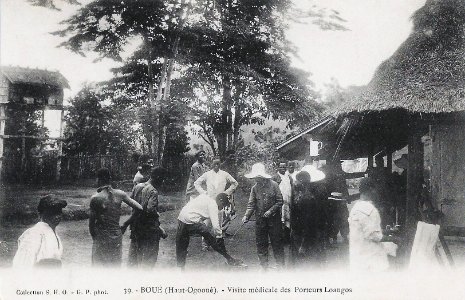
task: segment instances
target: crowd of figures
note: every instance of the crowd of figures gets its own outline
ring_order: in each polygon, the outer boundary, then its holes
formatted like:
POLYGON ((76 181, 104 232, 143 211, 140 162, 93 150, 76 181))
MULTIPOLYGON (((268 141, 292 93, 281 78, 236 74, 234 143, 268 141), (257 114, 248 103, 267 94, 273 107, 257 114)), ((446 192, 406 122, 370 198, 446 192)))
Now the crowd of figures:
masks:
MULTIPOLYGON (((269 252, 270 244, 278 269, 285 266, 310 265, 316 268, 323 267, 327 262, 326 251, 332 244, 336 244, 338 233, 342 238, 342 243, 349 244, 350 268, 361 270, 384 270, 389 268, 387 254, 396 248, 392 242, 398 241, 382 231, 380 179, 375 175, 362 179, 359 190, 361 195, 348 213, 350 198, 341 165, 338 161, 328 163, 319 169, 310 164, 297 171, 295 162, 280 162, 275 175, 269 175, 263 163, 255 163, 245 177, 254 181, 242 221, 242 226, 253 219, 255 224, 256 248, 260 264, 263 269, 269 268, 269 252), (285 263, 285 247, 289 247, 289 261, 285 263)), ((131 241, 128 256, 128 266, 151 268, 157 263, 160 239, 168 237, 160 222, 159 189, 167 175, 167 171, 160 167, 153 168, 148 163, 143 165, 134 178, 134 186, 130 197, 123 191, 112 187, 109 169, 100 169, 97 174, 99 187, 90 200, 89 232, 93 239, 92 266, 120 266, 122 262, 122 240, 124 232, 129 228, 131 241), (121 207, 122 201, 134 209, 130 217, 120 226, 121 207)), ((230 222, 238 216, 234 194, 238 186, 237 175, 234 165, 227 160, 223 164, 218 158, 212 161, 211 168, 206 165, 204 150, 196 153, 196 161, 192 166, 187 184, 185 204, 179 213, 176 237, 176 256, 177 266, 184 269, 191 236, 202 236, 202 251, 215 250, 225 258, 228 265, 235 267, 246 267, 245 263, 240 259, 231 256, 225 246, 224 238, 232 235, 228 230, 230 222)), ((40 198, 38 209, 41 220, 21 235, 18 241, 18 249, 13 261, 13 266, 60 266, 63 248, 55 229, 61 219, 61 214, 66 202, 51 195, 40 198)))

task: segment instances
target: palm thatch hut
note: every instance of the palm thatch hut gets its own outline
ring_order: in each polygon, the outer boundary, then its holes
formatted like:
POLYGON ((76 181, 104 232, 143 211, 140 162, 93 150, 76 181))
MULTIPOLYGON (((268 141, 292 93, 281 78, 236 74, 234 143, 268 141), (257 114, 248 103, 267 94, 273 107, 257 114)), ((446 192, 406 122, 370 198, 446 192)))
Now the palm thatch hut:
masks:
POLYGON ((433 205, 442 210, 445 216, 443 224, 447 231, 460 235, 465 235, 465 160, 460 158, 465 149, 465 2, 461 0, 427 0, 424 6, 414 13, 412 33, 393 55, 379 66, 372 79, 367 86, 357 89, 346 95, 347 101, 329 114, 336 125, 326 128, 337 128, 318 134, 332 146, 329 156, 341 158, 367 157, 372 159, 374 154, 383 151, 389 155, 394 151, 408 145, 408 157, 407 226, 415 227, 417 206, 420 200, 423 181, 425 137, 429 137, 432 144, 432 156, 430 194, 433 205))
POLYGON ((464 234, 465 230, 465 163, 459 157, 459 153, 465 151, 465 135, 464 130, 465 120, 465 2, 458 0, 429 0, 413 16, 413 31, 408 38, 390 58, 381 64, 370 83, 358 93, 353 94, 351 99, 336 111, 338 118, 355 118, 358 129, 354 128, 348 135, 348 140, 366 142, 369 154, 384 149, 388 154, 407 142, 409 151, 408 190, 407 212, 412 226, 423 180, 423 136, 429 136, 432 140, 432 151, 433 163, 431 167, 431 198, 434 205, 445 213, 444 224, 446 228, 464 234), (449 207, 450 202, 455 203, 449 207))

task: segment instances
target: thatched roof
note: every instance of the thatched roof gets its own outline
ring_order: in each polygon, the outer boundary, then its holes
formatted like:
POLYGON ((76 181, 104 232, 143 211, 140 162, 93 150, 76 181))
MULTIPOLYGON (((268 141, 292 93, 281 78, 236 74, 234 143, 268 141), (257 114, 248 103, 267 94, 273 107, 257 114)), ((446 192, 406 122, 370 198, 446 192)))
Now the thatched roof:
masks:
POLYGON ((1 70, 2 74, 13 84, 20 83, 35 84, 46 85, 63 88, 70 88, 67 79, 60 73, 56 71, 52 71, 19 67, 3 66, 2 65, 1 70))
POLYGON ((412 113, 447 113, 465 111, 465 0, 429 0, 412 17, 414 25, 412 33, 393 55, 379 66, 371 82, 363 88, 352 91, 348 94, 346 103, 335 109, 335 113, 344 115, 352 112, 375 111, 394 109, 402 109, 412 113))

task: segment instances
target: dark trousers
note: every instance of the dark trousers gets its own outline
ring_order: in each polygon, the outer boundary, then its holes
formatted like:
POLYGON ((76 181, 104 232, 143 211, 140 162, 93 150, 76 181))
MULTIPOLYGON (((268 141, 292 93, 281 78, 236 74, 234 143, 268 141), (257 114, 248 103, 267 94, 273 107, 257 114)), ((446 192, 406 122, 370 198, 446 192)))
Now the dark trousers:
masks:
POLYGON ((191 234, 192 235, 198 234, 203 237, 205 242, 228 260, 232 258, 227 252, 224 244, 221 245, 217 243, 216 239, 210 232, 208 227, 204 223, 186 224, 180 221, 179 220, 178 225, 176 239, 176 250, 177 266, 183 268, 185 265, 188 249, 191 234))
POLYGON ((135 237, 131 239, 129 251, 128 264, 131 267, 138 267, 136 266, 151 268, 156 264, 158 256, 159 248, 159 243, 160 237, 156 234, 153 236, 145 238, 135 237))
POLYGON ((340 232, 343 239, 346 240, 348 239, 349 231, 349 227, 348 220, 349 214, 346 202, 344 201, 338 201, 330 200, 330 219, 331 219, 329 231, 329 237, 336 239, 339 232, 340 232))
POLYGON ((284 254, 283 237, 283 233, 280 214, 277 214, 268 218, 261 217, 257 218, 256 223, 256 242, 258 255, 261 266, 265 268, 268 267, 269 254, 269 250, 268 250, 270 242, 277 265, 280 267, 284 266, 284 254))

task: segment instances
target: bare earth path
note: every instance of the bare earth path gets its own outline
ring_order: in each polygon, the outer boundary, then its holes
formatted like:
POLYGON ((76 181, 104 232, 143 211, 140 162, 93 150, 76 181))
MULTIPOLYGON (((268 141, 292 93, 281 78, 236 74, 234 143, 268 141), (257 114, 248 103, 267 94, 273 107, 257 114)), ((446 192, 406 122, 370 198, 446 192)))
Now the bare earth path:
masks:
MULTIPOLYGON (((63 242, 64 247, 63 264, 68 267, 76 268, 91 267, 91 259, 92 240, 88 232, 88 220, 64 221, 58 226, 57 231, 63 242)), ((162 212, 160 221, 169 235, 168 239, 160 241, 160 249, 157 268, 175 268, 175 238, 177 226, 177 219, 182 203, 179 195, 164 195, 165 201, 175 202, 178 209, 162 212)), ((242 259, 252 269, 259 269, 258 260, 256 252, 254 222, 252 221, 243 226, 234 238, 226 238, 226 246, 231 255, 242 259)), ((225 268, 225 261, 222 256, 213 251, 202 252, 200 247, 201 241, 199 237, 192 237, 190 244, 186 269, 208 269, 212 270, 225 268)), ((6 267, 11 265, 11 260, 16 249, 16 241, 20 234, 31 225, 23 225, 18 224, 0 227, 1 238, 0 251, 0 266, 6 267)), ((89 188, 77 188, 76 187, 57 190, 47 190, 42 193, 54 192, 67 200, 71 206, 88 206, 88 199, 95 189, 89 188)), ((328 266, 342 268, 347 265, 347 246, 340 244, 336 247, 328 250, 328 266)), ((238 216, 232 223, 229 232, 233 233, 240 227, 240 220, 245 210, 247 197, 243 192, 239 191, 236 196, 236 201, 238 216)), ((126 266, 129 243, 129 229, 123 237, 123 266, 126 266)), ((25 191, 25 197, 37 197, 36 193, 25 191)), ((36 204, 32 204, 30 209, 34 208, 36 204)), ((123 216, 122 221, 129 217, 123 216)))

